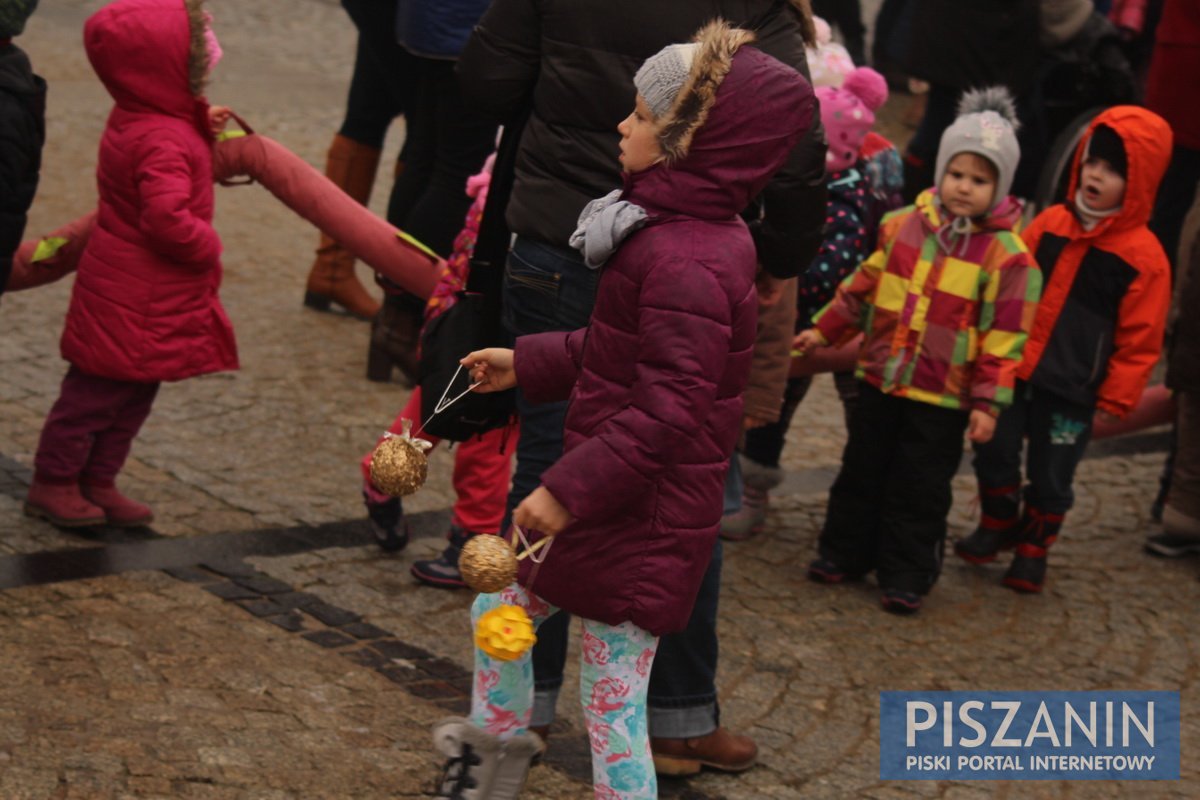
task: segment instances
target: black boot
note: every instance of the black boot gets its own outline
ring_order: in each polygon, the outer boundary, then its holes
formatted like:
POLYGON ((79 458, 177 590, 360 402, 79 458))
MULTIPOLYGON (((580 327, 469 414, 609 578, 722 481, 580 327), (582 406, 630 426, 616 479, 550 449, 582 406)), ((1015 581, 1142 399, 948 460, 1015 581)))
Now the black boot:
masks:
POLYGON ((372 319, 367 371, 367 379, 378 382, 390 381, 394 367, 399 368, 402 382, 411 387, 418 383, 418 348, 420 333, 423 324, 424 302, 411 294, 386 294, 382 307, 372 319))
POLYGON ((448 545, 437 558, 428 560, 419 560, 413 563, 410 572, 419 581, 429 586, 452 589, 465 588, 466 584, 458 567, 458 563, 462 548, 471 537, 478 534, 465 531, 452 523, 448 537, 448 545))
POLYGON ((1040 593, 1043 588, 1047 566, 1047 551, 1056 540, 1064 519, 1064 515, 1045 513, 1030 507, 1025 511, 1015 557, 1002 581, 1004 585, 1023 593, 1040 593))
POLYGON ((409 532, 407 522, 404 517, 400 498, 391 497, 377 503, 364 491, 363 496, 372 532, 381 549, 387 553, 399 552, 405 548, 409 540, 409 532))
POLYGON ((1020 514, 1020 492, 1018 486, 1000 487, 986 487, 981 485, 979 489, 981 513, 980 525, 967 537, 956 542, 954 546, 955 553, 966 561, 976 564, 991 563, 999 551, 1010 549, 1016 546, 1021 527, 1020 514))

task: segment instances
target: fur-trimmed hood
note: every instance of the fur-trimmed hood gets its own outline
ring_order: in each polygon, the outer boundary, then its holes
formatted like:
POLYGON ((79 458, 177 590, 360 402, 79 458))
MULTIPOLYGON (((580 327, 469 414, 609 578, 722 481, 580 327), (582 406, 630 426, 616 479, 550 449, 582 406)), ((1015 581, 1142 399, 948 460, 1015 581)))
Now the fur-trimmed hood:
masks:
POLYGON ((783 164, 796 143, 813 122, 816 106, 812 88, 798 71, 750 46, 754 35, 719 20, 706 25, 694 38, 699 45, 688 77, 671 110, 659 122, 662 127, 659 140, 667 159, 649 170, 626 176, 624 198, 646 208, 652 216, 679 214, 705 219, 726 219, 744 210, 783 164))
POLYGON ((87 20, 84 30, 84 46, 91 64, 118 106, 133 112, 159 113, 199 122, 204 101, 201 96, 209 58, 204 38, 206 23, 202 0, 118 0, 103 7, 87 20))

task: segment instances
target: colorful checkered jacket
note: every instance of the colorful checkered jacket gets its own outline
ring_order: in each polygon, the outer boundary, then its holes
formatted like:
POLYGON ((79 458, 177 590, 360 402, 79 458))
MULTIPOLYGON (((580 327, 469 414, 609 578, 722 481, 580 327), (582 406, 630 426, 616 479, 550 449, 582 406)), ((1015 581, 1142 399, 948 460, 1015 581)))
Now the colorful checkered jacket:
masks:
POLYGON ((862 330, 865 334, 857 361, 857 376, 888 394, 954 409, 981 409, 995 416, 1012 402, 1015 375, 1040 294, 1041 274, 1021 239, 1012 230, 1021 213, 1019 202, 1008 197, 986 218, 973 225, 969 234, 954 235, 949 224, 952 220, 935 201, 936 192, 930 189, 917 198, 916 204, 886 215, 881 224, 878 249, 839 286, 834 300, 815 316, 815 325, 827 342, 840 345, 862 330))

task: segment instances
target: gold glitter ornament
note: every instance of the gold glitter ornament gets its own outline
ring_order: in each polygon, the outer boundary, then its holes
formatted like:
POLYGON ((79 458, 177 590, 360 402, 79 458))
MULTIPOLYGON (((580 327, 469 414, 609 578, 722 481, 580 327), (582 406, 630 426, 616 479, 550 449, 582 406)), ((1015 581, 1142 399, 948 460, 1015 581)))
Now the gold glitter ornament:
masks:
POLYGON ((546 537, 530 545, 515 524, 520 539, 526 546, 526 550, 517 555, 515 542, 511 543, 501 535, 479 534, 471 537, 460 552, 458 567, 465 583, 473 590, 480 593, 491 593, 498 592, 516 581, 518 572, 518 562, 529 556, 535 564, 540 564, 546 554, 539 558, 531 557, 539 550, 550 545, 554 537, 546 537))
POLYGON ((370 481, 379 491, 392 496, 401 497, 410 495, 419 490, 427 478, 427 451, 433 446, 430 442, 410 435, 411 420, 404 419, 401 434, 387 433, 372 454, 370 466, 370 481))
POLYGON ((495 593, 514 583, 519 569, 516 555, 511 546, 501 535, 481 534, 472 537, 463 547, 459 557, 459 570, 466 584, 475 591, 481 593, 495 593))

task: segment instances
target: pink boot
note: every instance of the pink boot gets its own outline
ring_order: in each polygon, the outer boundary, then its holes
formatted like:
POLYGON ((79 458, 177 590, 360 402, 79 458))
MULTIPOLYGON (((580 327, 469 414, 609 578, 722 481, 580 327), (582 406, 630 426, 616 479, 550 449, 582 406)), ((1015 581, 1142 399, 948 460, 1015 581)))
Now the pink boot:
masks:
POLYGON ((47 520, 53 524, 62 527, 83 527, 104 524, 106 520, 105 510, 84 498, 79 483, 55 484, 40 482, 35 478, 29 490, 23 510, 27 515, 47 520))
POLYGON ((106 518, 108 524, 115 526, 136 526, 149 524, 153 519, 153 513, 150 507, 126 497, 112 484, 107 485, 83 483, 80 488, 84 497, 101 508, 106 518))

